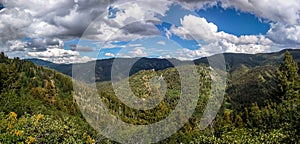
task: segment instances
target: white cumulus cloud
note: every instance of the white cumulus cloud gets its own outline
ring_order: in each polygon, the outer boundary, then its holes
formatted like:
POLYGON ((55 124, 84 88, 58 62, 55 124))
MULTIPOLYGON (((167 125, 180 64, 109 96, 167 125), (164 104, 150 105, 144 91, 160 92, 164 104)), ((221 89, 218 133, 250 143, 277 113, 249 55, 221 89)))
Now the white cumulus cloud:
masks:
POLYGON ((115 57, 115 54, 111 53, 105 53, 105 56, 110 57, 115 57))
POLYGON ((66 50, 59 48, 47 48, 47 50, 46 51, 38 52, 28 52, 28 55, 33 58, 37 58, 49 61, 56 63, 82 63, 90 61, 95 60, 95 59, 87 57, 86 56, 82 57, 79 54, 79 52, 70 50, 66 50))
POLYGON ((177 28, 173 26, 171 29, 171 31, 172 33, 180 36, 184 39, 200 39, 210 42, 208 41, 213 41, 215 38, 214 34, 217 32, 217 27, 215 24, 207 22, 205 18, 200 18, 196 16, 192 15, 188 15, 181 19, 181 23, 182 27, 179 27, 177 28))
MULTIPOLYGON (((170 39, 173 34, 179 36, 184 39, 195 39, 201 42, 201 49, 197 50, 190 50, 186 49, 180 52, 185 53, 187 58, 210 55, 219 52, 233 52, 254 53, 267 52, 288 47, 300 47, 300 0, 197 0, 177 0, 173 1, 167 0, 137 0, 139 1, 113 0, 109 1, 103 0, 29 0, 0 0, 5 8, 0 11, 0 51, 8 52, 17 56, 22 52, 26 56, 39 57, 58 62, 63 61, 67 62, 74 61, 81 58, 77 51, 73 51, 63 50, 64 41, 82 37, 82 38, 100 41, 112 45, 107 45, 107 47, 113 47, 112 41, 129 41, 141 38, 162 35, 161 31, 164 31, 165 35, 170 39), (174 3, 181 5, 185 8, 191 10, 207 8, 217 5, 225 8, 233 8, 243 12, 251 13, 271 24, 271 28, 266 35, 251 35, 237 36, 224 32, 218 30, 218 26, 209 22, 204 18, 192 15, 187 15, 181 19, 181 26, 177 27, 173 26, 170 30, 166 29, 160 31, 154 24, 162 23, 159 17, 164 16, 174 3), (32 40, 26 41, 22 40, 29 37, 32 40), (47 58, 45 54, 49 54, 52 58, 47 58), (109 11, 109 7, 116 11, 109 11)), ((138 54, 144 57, 147 53, 147 49, 137 48, 130 55, 138 54)), ((80 51, 91 51, 91 48, 85 47, 80 47, 80 51)), ((166 45, 162 42, 159 42, 160 45, 166 45)))
MULTIPOLYGON (((251 53, 270 52, 270 47, 274 44, 271 40, 266 37, 262 35, 246 35, 238 37, 236 36, 222 31, 218 33, 218 28, 215 24, 207 22, 205 18, 201 18, 193 15, 186 15, 181 21, 182 26, 178 27, 173 26, 170 31, 174 34, 179 36, 184 39, 193 39, 200 42, 204 41, 204 44, 201 44, 201 48, 198 50, 190 50, 186 49, 180 52, 187 55, 186 59, 191 59, 199 57, 207 56, 222 52, 246 53, 251 53)), ((179 56, 182 60, 183 55, 179 56)))

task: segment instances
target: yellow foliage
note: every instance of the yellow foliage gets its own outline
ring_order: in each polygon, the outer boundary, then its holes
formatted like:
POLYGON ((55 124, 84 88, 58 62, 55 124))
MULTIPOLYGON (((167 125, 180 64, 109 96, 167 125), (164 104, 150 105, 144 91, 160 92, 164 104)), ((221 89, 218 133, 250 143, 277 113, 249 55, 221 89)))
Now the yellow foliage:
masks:
POLYGON ((20 136, 24 133, 20 130, 19 130, 15 132, 16 136, 20 136))
POLYGON ((35 142, 35 138, 30 136, 30 138, 29 136, 26 142, 27 144, 31 144, 35 142))
POLYGON ((11 118, 12 116, 15 120, 17 118, 17 114, 14 112, 10 112, 9 116, 10 115, 11 118))
POLYGON ((8 124, 8 125, 7 129, 9 129, 7 130, 12 129, 13 126, 9 123, 8 124))
POLYGON ((86 133, 83 134, 83 139, 86 139, 89 143, 94 144, 95 142, 95 140, 86 133))
POLYGON ((44 115, 40 114, 38 114, 38 115, 35 122, 34 123, 36 126, 40 120, 44 118, 44 115))
POLYGON ((37 119, 38 121, 42 119, 43 119, 44 115, 40 114, 38 114, 37 119))
POLYGON ((95 143, 95 140, 88 135, 87 138, 88 142, 92 144, 95 143))

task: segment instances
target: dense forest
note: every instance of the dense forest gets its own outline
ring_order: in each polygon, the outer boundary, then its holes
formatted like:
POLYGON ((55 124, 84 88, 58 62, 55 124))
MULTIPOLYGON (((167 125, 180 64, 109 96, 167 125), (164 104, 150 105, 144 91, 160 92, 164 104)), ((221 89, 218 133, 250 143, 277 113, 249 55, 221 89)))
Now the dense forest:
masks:
MULTIPOLYGON (((224 53, 221 57, 224 57, 227 70, 230 74, 237 70, 238 72, 241 68, 247 68, 249 69, 265 65, 272 65, 274 66, 280 64, 282 61, 284 53, 288 50, 298 64, 300 64, 300 49, 287 49, 278 52, 268 53, 253 54, 233 53, 224 53)), ((131 70, 129 75, 132 75, 142 70, 150 70, 155 69, 156 71, 174 67, 174 65, 168 60, 171 60, 176 63, 180 64, 187 64, 187 61, 181 61, 174 59, 168 59, 146 58, 118 58, 118 61, 127 64, 131 62, 136 61, 131 70)), ((95 61, 95 66, 96 82, 109 81, 111 78, 111 71, 115 58, 108 59, 100 59, 95 61)), ((53 69, 64 74, 72 77, 72 68, 73 64, 59 64, 46 61, 39 59, 26 59, 40 66, 44 66, 48 68, 53 69)), ((204 57, 193 60, 196 65, 204 64, 209 65, 209 59, 221 58, 220 55, 214 55, 209 57, 204 57)), ((90 62, 84 63, 77 63, 76 66, 85 65, 92 66, 94 65, 94 61, 90 62)), ((124 72, 120 68, 122 65, 117 66, 121 66, 115 69, 120 69, 120 73, 124 72)))
POLYGON ((82 116, 78 107, 73 98, 72 91, 72 82, 71 78, 55 71, 44 67, 38 66, 29 61, 19 60, 18 58, 10 59, 6 57, 4 53, 0 53, 0 58, 0 137, 0 143, 18 143, 20 142, 33 143, 93 143, 97 136, 82 116))
MULTIPOLYGON (((199 124, 201 116, 210 96, 211 83, 213 79, 210 74, 213 70, 204 63, 196 66, 199 76, 199 98, 196 109, 187 123, 177 132, 159 143, 300 143, 299 125, 300 113, 299 109, 300 99, 300 81, 298 65, 289 52, 285 52, 282 58, 275 57, 281 63, 268 63, 252 66, 245 64, 236 65, 228 71, 226 94, 221 108, 216 117, 207 129, 199 130, 199 124)), ((0 143, 16 143, 20 142, 31 143, 117 143, 101 136, 88 124, 81 113, 85 110, 79 108, 76 101, 73 97, 72 79, 68 76, 42 66, 38 66, 29 61, 8 58, 1 52, 0 60, 0 143)), ((99 97, 109 109, 111 114, 125 122, 136 125, 148 125, 165 119, 176 107, 180 98, 181 86, 178 71, 173 67, 165 69, 154 70, 139 70, 128 79, 132 90, 137 97, 144 98, 161 95, 162 90, 156 90, 164 84, 165 88, 165 97, 155 108, 147 110, 138 110, 130 108, 120 101, 116 96, 111 81, 97 82, 99 97), (158 76, 163 76, 165 83, 163 84, 158 81, 157 85, 150 85, 149 81, 158 76)), ((128 131, 127 136, 134 136, 134 132, 128 131)), ((81 95, 75 96, 84 98, 84 91, 81 95)), ((103 119, 98 121, 106 121, 112 119, 103 119)), ((185 69, 190 67, 182 65, 185 69)))

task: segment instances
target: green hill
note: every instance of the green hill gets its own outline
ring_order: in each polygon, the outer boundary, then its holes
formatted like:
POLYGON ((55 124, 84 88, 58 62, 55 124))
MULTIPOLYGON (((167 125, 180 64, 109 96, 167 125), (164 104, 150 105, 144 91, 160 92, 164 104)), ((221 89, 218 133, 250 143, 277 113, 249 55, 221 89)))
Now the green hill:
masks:
MULTIPOLYGON (((169 68, 174 67, 174 66, 171 62, 166 59, 146 58, 118 58, 118 62, 119 61, 125 65, 114 65, 117 70, 118 68, 122 74, 122 66, 126 66, 132 62, 136 62, 131 70, 129 75, 132 75, 142 70, 149 70, 153 69, 157 70, 161 70, 169 68)), ((111 71, 115 58, 110 58, 112 59, 107 59, 99 60, 95 61, 95 66, 96 81, 98 82, 111 80, 111 71)), ((28 59, 28 61, 30 61, 38 65, 47 67, 53 69, 54 69, 62 73, 67 75, 72 76, 72 64, 57 64, 42 60, 38 59, 28 59)), ((93 66, 94 62, 86 62, 88 63, 84 63, 74 64, 79 66, 82 65, 93 66)), ((177 63, 181 63, 184 64, 185 62, 174 59, 171 59, 177 63)))
POLYGON ((82 116, 76 102, 73 100, 72 83, 71 78, 55 71, 44 67, 38 66, 28 61, 19 60, 18 58, 8 59, 2 52, 0 55, 0 143, 17 143, 21 142, 32 143, 86 143, 92 142, 95 140, 90 136, 96 137, 96 133, 90 127, 82 116))
MULTIPOLYGON (((267 53, 253 54, 233 53, 223 53, 226 64, 227 69, 229 72, 233 72, 234 71, 240 67, 243 66, 251 68, 264 65, 277 65, 282 62, 284 56, 284 52, 289 51, 294 58, 298 65, 300 64, 300 49, 287 49, 277 52, 267 53)), ((202 58, 195 60, 195 64, 199 64, 203 63, 208 64, 208 61, 206 57, 205 57, 203 58, 202 58)), ((215 55, 210 57, 217 57, 219 54, 215 55)))
MULTIPOLYGON (((226 64, 226 67, 229 72, 232 72, 242 66, 252 68, 257 66, 266 65, 278 65, 282 60, 284 54, 286 50, 282 50, 282 51, 270 53, 253 54, 231 53, 223 53, 226 64)), ((142 70, 149 70, 153 69, 157 70, 161 70, 169 68, 174 67, 172 63, 165 59, 147 58, 118 58, 118 60, 125 64, 137 60, 129 74, 132 75, 142 70)), ((111 70, 113 63, 115 59, 109 59, 97 60, 95 66, 96 78, 96 82, 107 81, 111 80, 110 73, 111 75, 111 70)), ((38 59, 27 59, 38 65, 47 67, 58 71, 62 73, 67 75, 72 76, 72 64, 57 64, 42 60, 38 59)), ((300 49, 288 49, 296 61, 300 64, 300 49)), ((208 58, 204 57, 193 61, 197 65, 204 64, 208 64, 208 58)), ((88 62, 86 63, 76 64, 78 65, 93 65, 93 62, 88 62)), ((180 63, 185 64, 186 62, 173 59, 176 63, 180 63)), ((209 58, 214 59, 212 58, 220 56, 218 54, 210 57, 209 58)))
POLYGON ((55 71, 41 66, 37 66, 31 62, 19 60, 18 58, 13 59, 9 59, 2 53, 0 56, 0 71, 1 75, 0 90, 1 96, 0 107, 0 111, 8 113, 12 111, 16 112, 20 116, 26 112, 30 114, 34 114, 42 112, 45 113, 50 114, 55 111, 61 111, 71 115, 80 115, 80 112, 76 105, 76 103, 73 99, 72 92, 72 82, 70 78, 55 71))
MULTIPOLYGON (((278 78, 278 66, 282 63, 283 59, 281 57, 281 62, 272 63, 267 61, 259 66, 246 66, 242 65, 228 74, 228 84, 224 101, 222 107, 217 116, 213 121, 211 125, 204 130, 199 130, 200 119, 207 102, 208 98, 212 96, 210 92, 212 79, 210 75, 211 69, 204 65, 197 66, 199 76, 203 78, 199 80, 201 96, 199 95, 200 100, 198 102, 195 111, 189 121, 176 133, 161 143, 174 143, 178 142, 189 143, 264 143, 294 143, 300 140, 298 135, 299 131, 297 128, 299 125, 299 82, 300 84, 299 76, 295 77, 295 87, 290 90, 294 93, 293 98, 283 98, 278 90, 278 85, 282 84, 278 78)), ((180 79, 178 73, 175 68, 171 68, 158 71, 146 70, 140 71, 129 78, 130 87, 135 96, 146 99, 150 97, 152 88, 149 85, 152 79, 158 76, 163 76, 166 83, 167 90, 164 100, 153 109, 147 110, 136 110, 129 107, 122 102, 115 94, 111 82, 103 82, 97 83, 98 92, 106 106, 110 108, 110 112, 120 119, 128 123, 139 125, 148 125, 165 119, 175 108, 178 104, 180 96, 180 79)), ((126 131, 128 135, 136 135, 131 131, 126 131)), ((123 90, 123 94, 126 95, 127 91, 123 90)))
MULTIPOLYGON (((0 143, 12 143, 25 142, 32 143, 115 143, 97 134, 86 121, 96 120, 98 122, 106 122, 120 120, 130 124, 139 125, 147 125, 159 122, 167 118, 176 108, 179 104, 182 84, 178 71, 170 65, 158 59, 151 65, 152 59, 142 59, 148 62, 140 61, 130 73, 129 82, 130 88, 137 98, 159 100, 155 108, 142 110, 134 109, 125 104, 116 95, 111 81, 96 82, 98 97, 86 97, 90 90, 89 84, 79 82, 75 83, 82 89, 78 92, 73 92, 72 81, 70 77, 50 69, 36 65, 26 60, 8 59, 2 52, 0 59, 0 143), (99 97, 112 116, 108 117, 92 114, 99 114, 99 97), (77 103, 85 104, 78 107, 77 103)), ((208 103, 209 98, 215 98, 210 89, 222 89, 223 85, 211 85, 213 81, 220 80, 213 74, 221 72, 217 69, 213 69, 207 66, 204 59, 195 61, 199 83, 199 95, 195 110, 190 119, 175 134, 159 143, 299 143, 300 112, 300 81, 296 62, 299 62, 298 49, 290 52, 294 57, 295 62, 288 53, 283 52, 267 54, 248 55, 240 54, 225 54, 227 68, 227 85, 225 97, 220 110, 209 126, 204 129, 199 129, 199 124, 205 108, 208 103)), ((123 96, 128 96, 129 91, 124 85, 127 79, 125 78, 115 83, 123 96)), ((128 129, 122 132, 129 140, 142 133, 137 130, 128 129)), ((179 62, 184 72, 192 68, 184 62, 179 62)), ((111 63, 107 62, 104 68, 111 67, 111 63)), ((183 121, 179 115, 175 121, 183 121)), ((188 103, 183 107, 189 107, 193 103, 188 103)), ((123 59, 128 62, 133 59, 123 59)), ((126 97, 131 101, 133 97, 126 97)), ((184 87, 188 90, 193 87, 184 87)), ((111 70, 104 69, 107 73, 111 70)), ((185 115, 184 110, 180 114, 185 115)), ((186 77, 192 81, 191 77, 186 77)))

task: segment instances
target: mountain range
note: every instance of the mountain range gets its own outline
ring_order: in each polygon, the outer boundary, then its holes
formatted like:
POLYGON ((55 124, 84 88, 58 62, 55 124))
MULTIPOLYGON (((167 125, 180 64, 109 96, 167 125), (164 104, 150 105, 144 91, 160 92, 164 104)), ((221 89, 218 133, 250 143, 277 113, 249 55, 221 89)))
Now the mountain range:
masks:
MULTIPOLYGON (((279 64, 282 60, 285 52, 288 50, 291 54, 297 63, 300 64, 300 49, 288 49, 277 52, 267 53, 252 54, 234 53, 227 53, 221 54, 224 56, 227 72, 232 73, 242 67, 254 68, 255 67, 265 65, 275 65, 279 64)), ((154 69, 155 71, 159 70, 163 70, 168 68, 175 67, 172 63, 166 59, 148 58, 117 58, 125 64, 132 61, 136 61, 131 70, 130 75, 134 74, 142 70, 149 70, 154 69)), ((98 82, 111 80, 111 69, 115 58, 108 59, 98 60, 97 59, 95 67, 96 81, 98 82)), ((30 61, 40 66, 44 66, 58 71, 69 76, 72 76, 72 64, 58 64, 43 60, 39 59, 27 59, 30 61)), ((219 54, 208 57, 205 57, 197 59, 193 61, 196 65, 204 64, 208 65, 208 59, 212 59, 221 55, 219 54)), ((175 59, 170 59, 176 63, 183 64, 188 62, 186 61, 182 61, 175 59)), ((95 62, 86 62, 88 63, 75 64, 78 65, 93 65, 95 62)))
MULTIPOLYGON (((1 52, 0 57, 0 143, 15 143, 27 141, 34 141, 38 143, 105 143, 110 144, 114 142, 105 138, 92 128, 93 124, 86 122, 92 120, 105 122, 114 121, 118 119, 134 125, 149 125, 165 119, 179 107, 181 96, 181 82, 179 73, 171 62, 182 65, 183 71, 190 70, 190 61, 186 61, 145 58, 129 58, 96 60, 96 85, 98 97, 89 97, 90 85, 76 81, 75 85, 71 78, 72 64, 57 64, 36 59, 22 60, 18 58, 10 59, 1 52), (144 100, 152 98, 156 99, 165 96, 155 108, 147 110, 141 110, 130 107, 118 98, 115 89, 134 103, 140 103, 129 96, 130 92, 126 87, 126 78, 115 83, 118 87, 113 87, 111 80, 111 67, 115 68, 123 74, 126 67, 129 63, 134 63, 130 71, 129 84, 134 95, 144 100), (98 113, 99 97, 111 115, 107 117, 101 115, 99 119, 91 113, 98 113), (116 59, 120 61, 120 65, 113 65, 116 59), (76 86, 81 89, 76 91, 76 86), (67 76, 60 73, 69 74, 67 76)), ((218 72, 218 69, 211 69, 208 64, 208 59, 215 59, 223 55, 215 55, 211 57, 194 60, 199 75, 199 97, 194 112, 184 126, 171 136, 159 143, 265 143, 299 143, 299 103, 300 80, 297 70, 299 63, 300 50, 287 50, 278 52, 263 54, 243 54, 227 53, 223 54, 228 72, 226 90, 220 110, 209 126, 203 130, 199 130, 199 123, 209 99, 213 98, 211 82, 217 78, 212 76, 210 72, 218 72)), ((131 139, 142 131, 127 129, 123 132, 131 139)), ((94 61, 75 65, 84 66, 95 66, 94 61)), ((223 88, 223 85, 214 85, 215 89, 223 88)), ((181 117, 177 117, 176 121, 182 121, 181 117)), ((186 112, 179 111, 180 116, 186 112)), ((81 72, 85 70, 77 69, 81 72)))

